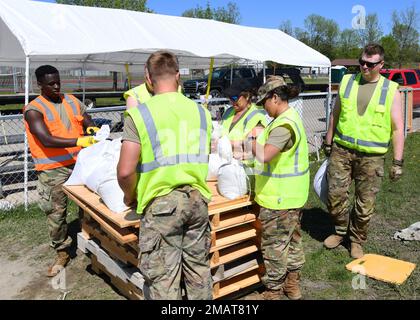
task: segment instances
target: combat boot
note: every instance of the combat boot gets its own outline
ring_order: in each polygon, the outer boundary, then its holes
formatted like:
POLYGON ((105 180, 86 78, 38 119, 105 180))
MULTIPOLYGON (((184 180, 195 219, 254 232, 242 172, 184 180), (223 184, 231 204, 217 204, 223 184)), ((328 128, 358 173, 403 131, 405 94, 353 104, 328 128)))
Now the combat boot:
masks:
POLYGON ((356 259, 360 258, 364 256, 363 250, 361 244, 353 242, 351 244, 351 248, 350 253, 352 258, 356 259))
POLYGON ((53 277, 57 275, 67 264, 70 261, 70 257, 66 250, 59 250, 61 251, 57 251, 57 256, 54 262, 48 269, 47 276, 49 277, 53 277))
POLYGON ((291 300, 298 300, 302 299, 302 296, 299 285, 300 279, 300 272, 298 271, 294 271, 292 272, 288 272, 285 282, 284 290, 284 294, 291 300))
POLYGON ((284 295, 283 289, 278 290, 274 290, 266 289, 261 295, 264 301, 265 300, 280 300, 284 295))
POLYGON ((337 247, 343 242, 344 238, 345 237, 336 234, 332 234, 334 235, 331 235, 324 240, 324 246, 329 249, 332 249, 337 247))

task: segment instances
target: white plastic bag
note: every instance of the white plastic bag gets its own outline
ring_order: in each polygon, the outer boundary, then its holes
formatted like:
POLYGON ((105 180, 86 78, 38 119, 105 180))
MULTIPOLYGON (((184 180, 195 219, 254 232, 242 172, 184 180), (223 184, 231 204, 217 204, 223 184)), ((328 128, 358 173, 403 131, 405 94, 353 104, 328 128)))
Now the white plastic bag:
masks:
POLYGON ((231 200, 235 199, 244 195, 248 193, 248 178, 242 165, 236 159, 232 159, 231 163, 227 163, 222 165, 219 169, 218 178, 218 189, 220 194, 225 197, 231 200))
POLYGON ((328 188, 327 173, 328 163, 328 159, 326 159, 322 164, 315 175, 313 185, 314 188, 316 193, 322 202, 326 205, 327 205, 328 188))
POLYGON ((219 157, 229 163, 230 163, 233 157, 233 153, 231 143, 228 137, 226 136, 224 136, 218 140, 218 144, 217 148, 219 157))

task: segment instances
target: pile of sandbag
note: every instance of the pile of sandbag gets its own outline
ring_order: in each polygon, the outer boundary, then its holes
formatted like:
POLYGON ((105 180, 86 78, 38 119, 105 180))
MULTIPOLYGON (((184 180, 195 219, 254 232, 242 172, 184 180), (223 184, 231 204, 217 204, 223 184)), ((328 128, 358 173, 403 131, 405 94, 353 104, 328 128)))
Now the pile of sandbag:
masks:
POLYGON ((232 200, 242 196, 248 193, 248 178, 242 164, 237 160, 233 158, 233 154, 231 144, 228 138, 225 136, 218 140, 217 148, 218 152, 217 154, 211 154, 209 160, 209 167, 208 180, 212 180, 217 179, 218 183, 217 184, 219 193, 225 197, 232 200))
POLYGON ((70 177, 64 185, 85 185, 91 190, 99 195, 107 207, 112 211, 116 213, 120 213, 128 209, 123 200, 124 194, 119 185, 117 179, 117 166, 119 159, 121 147, 121 138, 110 141, 105 139, 91 146, 80 151, 73 171, 70 177))

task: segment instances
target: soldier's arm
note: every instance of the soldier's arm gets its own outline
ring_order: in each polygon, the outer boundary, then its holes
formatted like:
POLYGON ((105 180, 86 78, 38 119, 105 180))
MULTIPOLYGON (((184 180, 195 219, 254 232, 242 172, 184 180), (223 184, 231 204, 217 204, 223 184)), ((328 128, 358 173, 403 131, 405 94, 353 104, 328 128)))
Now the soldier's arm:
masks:
POLYGON ((136 107, 138 103, 136 99, 130 96, 128 98, 127 96, 127 101, 126 105, 127 109, 129 109, 133 107, 136 107))
POLYGON ((339 95, 337 95, 337 96, 333 110, 331 113, 330 118, 329 124, 327 132, 325 139, 325 143, 329 145, 331 145, 333 140, 334 133, 338 122, 341 110, 341 104, 339 95))
POLYGON ((392 132, 393 130, 392 137, 393 144, 394 160, 403 160, 404 138, 404 121, 402 103, 401 95, 398 90, 395 95, 391 110, 392 132))
POLYGON ((86 112, 88 108, 83 102, 76 98, 80 106, 81 115, 83 116, 83 124, 82 122, 84 129, 85 129, 89 127, 95 127, 95 124, 92 119, 90 115, 86 112))
POLYGON ((84 129, 88 128, 89 127, 95 127, 95 124, 92 119, 90 115, 85 112, 83 115, 83 125, 84 129))
POLYGON ((50 132, 46 126, 44 122, 43 116, 40 112, 33 110, 29 110, 25 112, 25 119, 27 122, 31 133, 42 143, 44 147, 53 148, 57 148, 72 147, 76 146, 77 138, 64 138, 53 136, 50 132))
POLYGON ((140 158, 141 150, 141 144, 130 141, 124 140, 122 144, 119 161, 117 168, 117 176, 118 182, 120 186, 124 193, 124 203, 129 206, 136 202, 137 169, 137 166, 140 158))

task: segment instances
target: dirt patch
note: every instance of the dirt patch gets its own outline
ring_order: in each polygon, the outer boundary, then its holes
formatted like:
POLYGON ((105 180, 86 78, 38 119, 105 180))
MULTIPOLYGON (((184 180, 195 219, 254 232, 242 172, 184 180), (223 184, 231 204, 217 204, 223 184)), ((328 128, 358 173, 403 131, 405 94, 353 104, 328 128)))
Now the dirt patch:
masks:
POLYGON ((19 294, 28 287, 43 269, 43 265, 38 263, 36 257, 43 253, 47 248, 43 246, 30 250, 14 250, 14 252, 19 252, 19 254, 14 253, 10 253, 4 256, 0 256, 0 263, 2 271, 0 275, 0 299, 14 299, 18 298, 19 294))

